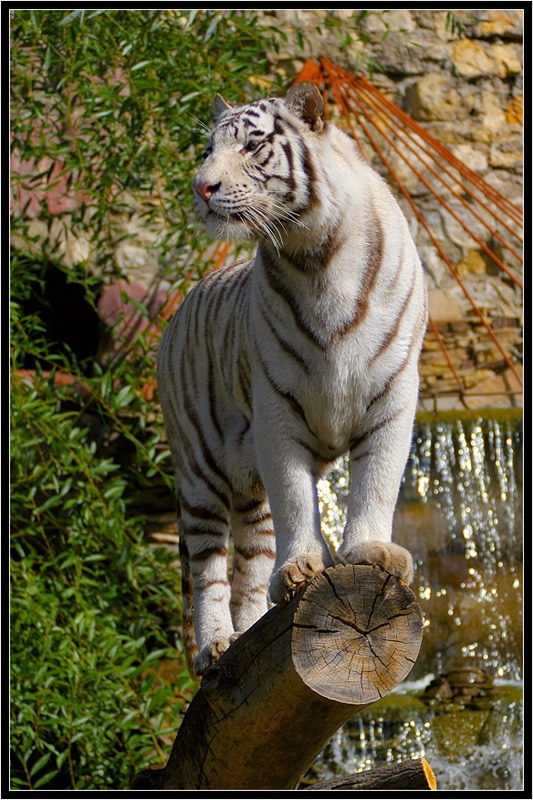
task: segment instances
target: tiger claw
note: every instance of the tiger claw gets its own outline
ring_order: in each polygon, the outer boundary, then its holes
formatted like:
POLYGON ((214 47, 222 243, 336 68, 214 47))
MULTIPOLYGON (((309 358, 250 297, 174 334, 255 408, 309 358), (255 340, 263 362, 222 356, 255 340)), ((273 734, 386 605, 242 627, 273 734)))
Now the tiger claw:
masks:
POLYGON ((331 564, 326 562, 322 555, 314 553, 310 553, 287 562, 274 573, 270 583, 270 594, 271 598, 275 603, 279 603, 287 601, 301 588, 311 581, 314 577, 324 571, 331 564))
POLYGON ((374 540, 375 541, 367 541, 350 548, 341 546, 339 555, 349 564, 365 564, 379 566, 408 585, 412 583, 414 572, 412 557, 408 550, 394 543, 374 540))
POLYGON ((195 659, 194 666, 195 672, 197 676, 201 676, 207 669, 207 668, 220 659, 233 642, 241 635, 241 632, 234 632, 228 637, 219 637, 215 639, 208 645, 202 649, 195 659))

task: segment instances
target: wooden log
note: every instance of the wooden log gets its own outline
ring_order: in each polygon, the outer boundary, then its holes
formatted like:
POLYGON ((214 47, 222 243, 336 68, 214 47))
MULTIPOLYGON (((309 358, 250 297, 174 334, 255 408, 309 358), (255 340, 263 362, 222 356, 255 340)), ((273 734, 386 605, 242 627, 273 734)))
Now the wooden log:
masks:
POLYGON ((374 791, 383 790, 388 791, 427 790, 436 790, 436 781, 434 773, 426 759, 419 758, 370 770, 334 778, 305 787, 306 791, 317 790, 321 791, 338 790, 374 791))
POLYGON ((130 789, 295 789, 308 767, 338 728, 358 711, 381 698, 408 675, 417 657, 422 638, 421 611, 410 588, 378 567, 364 565, 338 565, 325 571, 297 593, 288 603, 274 607, 231 646, 221 659, 205 672, 200 688, 187 710, 165 769, 137 775, 130 789))

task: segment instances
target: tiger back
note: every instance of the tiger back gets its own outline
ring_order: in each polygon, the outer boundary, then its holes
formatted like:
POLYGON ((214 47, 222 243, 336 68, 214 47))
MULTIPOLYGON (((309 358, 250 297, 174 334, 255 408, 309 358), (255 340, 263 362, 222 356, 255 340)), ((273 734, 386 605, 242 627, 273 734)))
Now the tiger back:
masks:
POLYGON ((351 479, 346 524, 338 557, 346 562, 378 564, 409 584, 414 570, 409 552, 391 541, 394 510, 411 439, 418 389, 418 357, 427 322, 426 292, 422 268, 404 216, 383 180, 359 157, 352 140, 324 118, 323 99, 314 84, 297 83, 284 99, 274 98, 235 108, 216 97, 217 122, 210 136, 203 163, 193 182, 196 211, 213 236, 228 239, 255 239, 258 243, 255 259, 215 271, 193 288, 165 331, 158 354, 158 383, 174 468, 184 588, 184 634, 191 672, 200 674, 267 610, 267 597, 281 603, 333 562, 321 532, 316 483, 344 453, 349 453, 351 479), (231 583, 228 578, 229 533, 233 536, 231 583))

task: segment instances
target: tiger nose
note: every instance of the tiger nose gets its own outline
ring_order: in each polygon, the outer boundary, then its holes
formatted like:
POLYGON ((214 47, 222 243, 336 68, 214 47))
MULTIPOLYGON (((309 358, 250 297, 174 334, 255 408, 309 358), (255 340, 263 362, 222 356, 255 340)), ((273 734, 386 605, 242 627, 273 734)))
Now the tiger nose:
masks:
POLYGON ((211 196, 215 193, 220 186, 220 182, 216 184, 212 184, 208 182, 206 182, 199 184, 195 184, 193 181, 193 189, 201 196, 203 200, 207 202, 211 196))

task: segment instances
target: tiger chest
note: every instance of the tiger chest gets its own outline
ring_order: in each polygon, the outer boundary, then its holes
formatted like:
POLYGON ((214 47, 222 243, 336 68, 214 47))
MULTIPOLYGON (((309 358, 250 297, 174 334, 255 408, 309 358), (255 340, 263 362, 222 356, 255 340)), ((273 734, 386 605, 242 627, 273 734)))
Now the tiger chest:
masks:
MULTIPOLYGON (((283 369, 279 360, 265 360, 255 375, 258 389, 271 393, 276 402, 279 415, 284 417, 284 421, 294 428, 295 435, 301 435, 323 461, 328 461, 345 452, 365 413, 367 390, 363 376, 358 375, 356 358, 334 360, 329 353, 329 357, 321 355, 307 361, 309 368, 305 370, 286 362, 283 369), (267 384, 264 379, 265 369, 269 372, 271 379, 267 384)), ((253 414, 261 414, 260 403, 253 414)), ((252 375, 252 388, 255 379, 252 375)))

